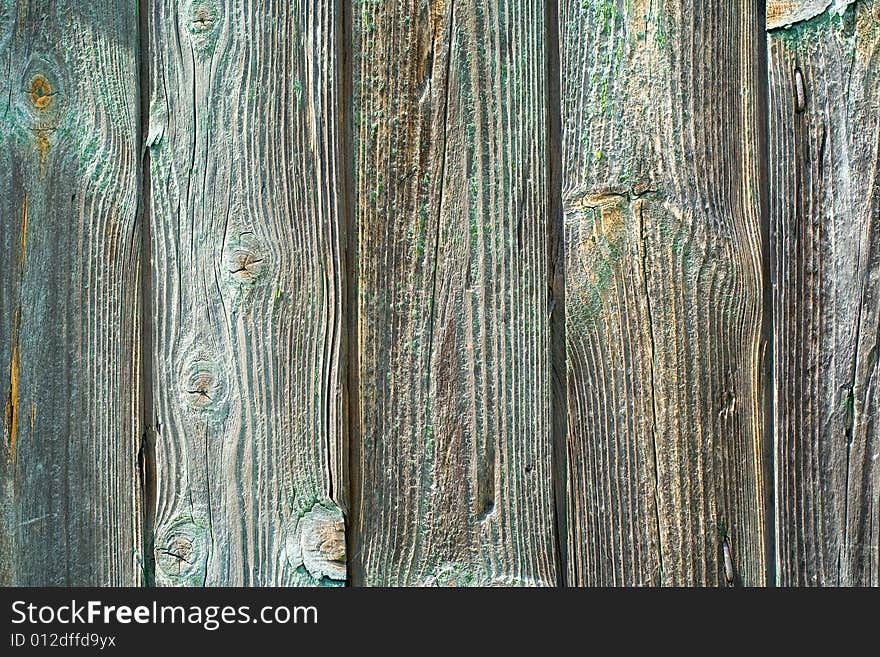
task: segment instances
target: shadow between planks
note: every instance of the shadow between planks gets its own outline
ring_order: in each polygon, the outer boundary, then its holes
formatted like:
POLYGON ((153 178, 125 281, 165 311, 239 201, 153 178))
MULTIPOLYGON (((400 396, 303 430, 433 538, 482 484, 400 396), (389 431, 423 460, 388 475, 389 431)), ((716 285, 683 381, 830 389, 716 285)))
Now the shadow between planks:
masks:
POLYGON ((0 269, 0 390, 6 453, 0 471, 0 580, 4 585, 289 586, 669 586, 878 585, 880 475, 874 380, 877 358, 876 276, 879 0, 721 3, 704 0, 409 0, 405 3, 256 0, 102 0, 85 8, 69 1, 0 0, 0 70, 4 70, 0 184, 5 268, 0 269))

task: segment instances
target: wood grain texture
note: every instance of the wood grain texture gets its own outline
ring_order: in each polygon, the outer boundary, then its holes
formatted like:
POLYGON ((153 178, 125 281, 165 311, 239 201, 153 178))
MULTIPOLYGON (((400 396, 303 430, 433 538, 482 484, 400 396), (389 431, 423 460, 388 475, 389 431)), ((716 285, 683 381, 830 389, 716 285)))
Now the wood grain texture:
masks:
POLYGON ((327 2, 266 0, 167 0, 154 3, 150 18, 152 63, 150 131, 154 292, 154 354, 158 484, 155 540, 156 582, 160 585, 339 585, 346 577, 343 509, 345 505, 341 362, 343 278, 340 227, 337 86, 337 5, 327 2))
POLYGON ((0 432, 3 436, 0 475, 0 585, 136 585, 140 581, 136 467, 138 435, 138 274, 139 242, 136 222, 139 185, 138 157, 137 12, 132 2, 101 0, 87 4, 60 0, 37 2, 0 0, 0 245, 5 261, 0 270, 0 432))
POLYGON ((353 9, 358 278, 360 430, 352 461, 356 470, 355 583, 377 585, 553 585, 557 582, 553 510, 547 246, 543 3, 527 0, 498 2, 412 1, 399 3, 361 2, 353 9))
POLYGON ((560 3, 562 186, 565 236, 568 421, 568 583, 574 585, 714 585, 726 583, 723 543, 727 535, 737 584, 760 585, 766 581, 761 343, 762 311, 762 243, 759 169, 762 125, 759 114, 761 30, 757 2, 725 3, 703 0, 566 0, 560 3))
POLYGON ((777 578, 780 585, 880 585, 880 430, 875 421, 880 405, 877 388, 880 257, 880 183, 880 1, 858 0, 843 15, 830 11, 789 29, 769 32, 770 172, 776 361, 774 366, 776 478, 777 578))

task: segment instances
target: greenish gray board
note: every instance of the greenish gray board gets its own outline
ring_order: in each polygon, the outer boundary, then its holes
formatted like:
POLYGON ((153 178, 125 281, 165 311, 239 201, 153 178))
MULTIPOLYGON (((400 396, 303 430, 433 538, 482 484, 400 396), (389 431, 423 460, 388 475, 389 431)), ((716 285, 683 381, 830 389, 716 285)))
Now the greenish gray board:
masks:
MULTIPOLYGON (((776 546, 778 583, 785 586, 878 586, 880 579, 880 431, 875 421, 880 405, 877 388, 880 255, 880 186, 877 181, 880 132, 880 3, 876 0, 832 3, 827 11, 815 11, 789 26, 770 31, 768 39, 770 126, 769 182, 771 193, 775 366, 776 546)), ((768 12, 779 27, 792 19, 778 16, 771 1, 768 12)))
POLYGON ((353 450, 355 500, 353 574, 356 585, 556 585, 557 579, 553 509, 549 321, 543 2, 529 0, 463 2, 445 1, 391 3, 366 1, 353 4, 355 116, 356 212, 358 230, 359 436, 353 450))
POLYGON ((138 150, 137 19, 135 3, 114 0, 33 2, 0 0, 0 247, 5 261, 0 273, 0 435, 0 585, 137 585, 141 580, 137 490, 139 326, 137 199, 140 183, 138 150))
POLYGON ((732 558, 735 583, 763 585, 766 575, 765 479, 763 431, 762 298, 762 254, 760 152, 762 138, 760 48, 763 26, 756 1, 726 3, 694 0, 563 0, 560 4, 561 103, 568 410, 568 583, 574 585, 719 585, 728 580, 724 565, 725 540, 732 558))
POLYGON ((342 397, 343 286, 338 138, 337 4, 320 1, 166 0, 153 3, 150 17, 150 126, 153 301, 153 391, 157 432, 156 583, 160 585, 342 585, 346 575, 343 510, 345 503, 342 397))

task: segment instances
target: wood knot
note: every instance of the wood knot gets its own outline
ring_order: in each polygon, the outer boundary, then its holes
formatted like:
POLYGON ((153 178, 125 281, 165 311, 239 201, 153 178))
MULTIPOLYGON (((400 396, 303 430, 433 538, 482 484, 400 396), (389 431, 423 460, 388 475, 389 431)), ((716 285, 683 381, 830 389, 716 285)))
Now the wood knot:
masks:
POLYGON ((46 110, 52 101, 53 92, 51 83, 43 74, 36 74, 32 79, 29 88, 30 99, 33 105, 37 110, 42 111, 46 110))
POLYGON ((238 242, 230 245, 227 253, 226 260, 227 269, 232 279, 241 284, 251 285, 255 283, 262 277, 266 270, 266 262, 255 237, 251 233, 240 236, 238 242))
POLYGON ((193 546, 191 541, 184 537, 176 536, 160 551, 159 558, 163 570, 169 573, 179 576, 192 562, 193 546))
POLYGON ((187 366, 184 377, 183 394, 188 406, 195 411, 217 413, 224 407, 226 395, 222 369, 215 362, 207 360, 195 360, 187 366))
POLYGON ((36 134, 44 138, 57 127, 64 113, 64 101, 60 79, 62 71, 61 65, 50 58, 37 57, 27 66, 21 83, 22 91, 18 105, 22 121, 36 134))
POLYGON ((188 397, 190 404, 193 408, 200 409, 206 408, 210 405, 216 382, 212 372, 201 372, 191 380, 187 392, 188 397))
POLYGON ((220 25, 220 9, 214 0, 196 0, 191 3, 187 23, 187 30, 191 36, 195 49, 203 54, 211 51, 216 43, 220 25))
POLYGON ((346 578, 346 550, 344 517, 341 510, 330 501, 323 503, 315 503, 311 509, 292 520, 292 526, 288 531, 286 543, 286 556, 291 567, 295 569, 302 568, 315 580, 325 578, 343 582, 346 578))
POLYGON ((194 8, 192 24, 197 31, 207 31, 211 29, 215 19, 211 7, 203 4, 194 8))
POLYGON ((166 585, 184 585, 199 586, 203 584, 207 560, 206 529, 203 523, 189 517, 172 522, 161 534, 157 540, 154 551, 159 582, 166 585))

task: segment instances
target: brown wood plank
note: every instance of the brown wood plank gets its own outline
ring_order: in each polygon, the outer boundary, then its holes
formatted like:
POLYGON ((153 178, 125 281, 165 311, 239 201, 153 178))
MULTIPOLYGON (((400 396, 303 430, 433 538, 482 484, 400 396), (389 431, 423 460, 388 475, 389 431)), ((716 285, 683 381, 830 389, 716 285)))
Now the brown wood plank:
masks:
POLYGON ((370 585, 555 585, 557 578, 554 543, 550 390, 543 3, 530 0, 503 0, 499 2, 411 1, 400 3, 357 2, 353 8, 359 338, 359 436, 352 459, 356 486, 354 582, 370 585))
POLYGON ((141 579, 136 470, 138 439, 138 265, 140 244, 136 217, 139 191, 137 47, 137 6, 131 2, 100 0, 88 4, 67 0, 36 2, 0 1, 0 247, 5 259, 0 271, 0 452, 0 584, 32 586, 63 585, 137 585, 141 579))
POLYGON ((149 140, 151 164, 156 427, 157 499, 155 540, 156 580, 159 585, 336 585, 344 583, 346 570, 343 511, 346 497, 342 405, 343 268, 338 147, 338 5, 319 1, 255 0, 175 2, 155 2, 150 16, 152 65, 149 140))
POLYGON ((880 1, 866 0, 856 2, 768 3, 769 32, 770 174, 774 290, 776 507, 777 579, 780 585, 880 585, 880 431, 874 421, 880 407, 877 388, 880 255, 880 187, 877 182, 880 135, 880 1))
POLYGON ((562 189, 565 235, 568 426, 568 582, 575 585, 714 585, 726 583, 725 543, 732 557, 735 584, 763 585, 766 566, 763 447, 762 318, 762 237, 759 169, 762 127, 759 112, 761 23, 756 1, 727 3, 704 0, 566 0, 560 3, 562 189))

